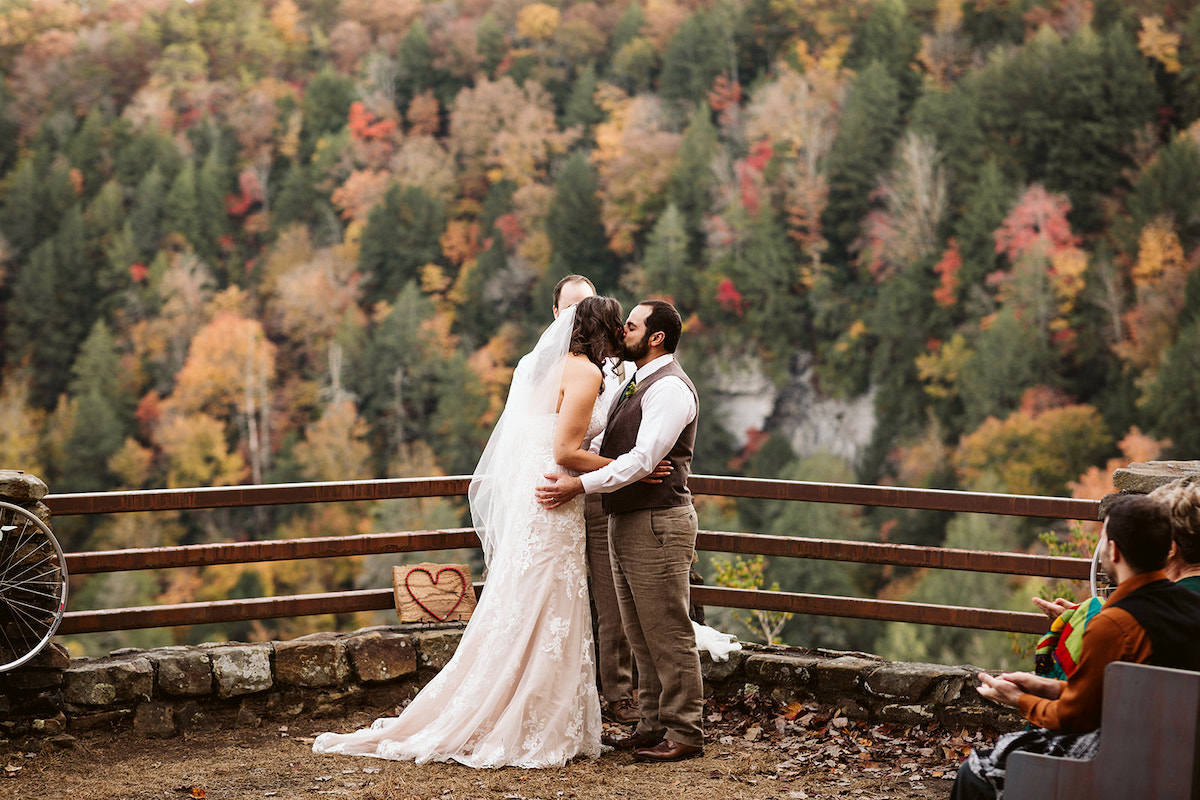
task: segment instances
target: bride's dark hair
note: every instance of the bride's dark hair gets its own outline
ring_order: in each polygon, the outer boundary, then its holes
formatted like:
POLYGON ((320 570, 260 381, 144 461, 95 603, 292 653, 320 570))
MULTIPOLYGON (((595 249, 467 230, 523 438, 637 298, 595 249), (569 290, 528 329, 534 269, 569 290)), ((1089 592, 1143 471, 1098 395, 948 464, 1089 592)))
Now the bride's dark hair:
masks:
POLYGON ((582 354, 603 371, 605 367, 604 360, 618 354, 621 332, 623 328, 621 304, 612 297, 589 296, 575 305, 575 318, 570 347, 571 354, 582 354))

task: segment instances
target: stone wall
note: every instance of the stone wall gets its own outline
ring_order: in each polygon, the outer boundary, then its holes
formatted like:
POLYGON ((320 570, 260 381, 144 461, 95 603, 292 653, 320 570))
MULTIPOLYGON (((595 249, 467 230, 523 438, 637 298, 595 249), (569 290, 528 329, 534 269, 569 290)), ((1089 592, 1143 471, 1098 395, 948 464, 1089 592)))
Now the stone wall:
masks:
MULTIPOLYGON (((385 713, 413 694, 448 662, 461 636, 462 624, 449 625, 376 627, 345 634, 316 634, 289 642, 233 643, 118 651, 102 659, 69 659, 64 648, 53 644, 22 669, 0 675, 0 733, 9 738, 33 736, 68 744, 76 734, 99 729, 126 729, 141 737, 170 737, 197 730, 334 717, 352 708, 376 709, 385 713)), ((727 699, 746 693, 769 695, 781 702, 815 701, 856 719, 909 725, 935 721, 951 727, 991 731, 1017 729, 1021 721, 1010 712, 977 696, 973 668, 888 662, 866 654, 749 645, 721 663, 702 655, 706 693, 727 699)))

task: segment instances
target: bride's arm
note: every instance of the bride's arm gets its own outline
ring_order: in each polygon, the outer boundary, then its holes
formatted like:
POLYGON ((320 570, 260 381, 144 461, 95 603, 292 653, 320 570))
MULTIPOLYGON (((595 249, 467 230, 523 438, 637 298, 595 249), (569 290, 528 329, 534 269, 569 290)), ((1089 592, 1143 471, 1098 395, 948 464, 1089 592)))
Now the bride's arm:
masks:
POLYGON ((563 373, 558 422, 555 431, 553 446, 554 457, 557 464, 577 472, 593 471, 609 463, 612 459, 588 452, 582 446, 602 381, 602 372, 583 355, 572 355, 567 358, 563 373))

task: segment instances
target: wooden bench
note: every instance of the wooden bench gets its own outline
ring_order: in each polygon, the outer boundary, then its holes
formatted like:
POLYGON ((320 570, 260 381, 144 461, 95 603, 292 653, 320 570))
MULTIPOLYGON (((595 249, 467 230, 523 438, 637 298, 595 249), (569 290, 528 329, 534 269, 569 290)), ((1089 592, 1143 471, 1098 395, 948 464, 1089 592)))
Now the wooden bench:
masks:
POLYGON ((1139 800, 1195 800, 1200 797, 1200 673, 1144 665, 1116 662, 1106 667, 1100 748, 1094 760, 1082 760, 1018 752, 1009 756, 1004 795, 1007 800, 1079 800, 1135 798, 1139 800))

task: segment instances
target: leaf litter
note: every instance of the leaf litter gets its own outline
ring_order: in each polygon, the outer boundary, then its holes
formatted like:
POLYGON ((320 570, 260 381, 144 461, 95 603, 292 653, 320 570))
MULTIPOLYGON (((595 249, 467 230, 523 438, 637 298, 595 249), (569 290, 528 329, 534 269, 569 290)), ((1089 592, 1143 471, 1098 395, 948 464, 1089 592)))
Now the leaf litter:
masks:
POLYGON ((123 730, 81 734, 72 748, 64 749, 29 741, 0 742, 0 763, 8 765, 0 782, 0 798, 15 787, 18 799, 77 800, 104 786, 104 797, 140 798, 187 797, 194 788, 207 800, 262 797, 297 798, 331 795, 367 800, 495 800, 596 800, 612 798, 685 798, 689 800, 849 798, 856 800, 943 800, 960 763, 972 746, 989 747, 991 736, 927 723, 915 726, 868 724, 828 707, 800 701, 784 705, 749 691, 731 698, 706 700, 706 746, 703 756, 674 764, 639 764, 628 753, 610 752, 598 759, 579 759, 558 770, 474 770, 455 764, 416 764, 339 756, 312 755, 311 738, 324 730, 351 730, 397 709, 358 709, 336 718, 291 720, 290 725, 231 728, 161 740, 140 739, 123 730))

